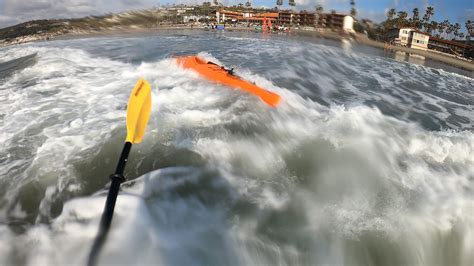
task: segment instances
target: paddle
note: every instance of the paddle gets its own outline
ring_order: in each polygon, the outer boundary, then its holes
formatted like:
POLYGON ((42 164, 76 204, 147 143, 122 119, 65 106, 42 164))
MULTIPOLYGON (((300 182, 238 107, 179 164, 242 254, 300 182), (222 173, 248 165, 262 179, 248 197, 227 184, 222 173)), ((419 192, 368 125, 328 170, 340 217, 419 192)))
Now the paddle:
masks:
POLYGON ((121 183, 125 181, 123 174, 132 144, 138 143, 142 141, 151 110, 151 88, 148 82, 143 79, 140 79, 135 86, 130 95, 127 110, 127 116, 126 120, 127 128, 127 135, 123 149, 114 174, 110 175, 111 183, 103 213, 101 218, 99 231, 97 235, 88 258, 88 265, 91 266, 95 265, 99 253, 104 243, 112 221, 114 209, 120 186, 121 183))

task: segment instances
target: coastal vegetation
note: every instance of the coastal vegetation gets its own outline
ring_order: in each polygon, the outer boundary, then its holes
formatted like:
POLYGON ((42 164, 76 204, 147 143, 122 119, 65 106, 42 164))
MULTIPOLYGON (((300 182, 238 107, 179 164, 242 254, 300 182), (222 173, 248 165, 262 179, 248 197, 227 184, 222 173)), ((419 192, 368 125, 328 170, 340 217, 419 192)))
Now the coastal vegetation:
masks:
POLYGON ((422 30, 437 38, 453 40, 468 40, 472 37, 474 37, 474 21, 467 20, 464 25, 467 32, 462 32, 462 27, 460 23, 451 23, 447 18, 441 22, 439 22, 432 20, 435 11, 432 6, 428 6, 424 12, 423 17, 420 17, 420 11, 417 7, 413 9, 410 16, 408 12, 403 10, 397 11, 396 9, 392 8, 386 13, 387 19, 381 23, 383 30, 388 30, 394 28, 410 27, 422 30))
POLYGON ((116 14, 109 14, 102 16, 92 16, 83 18, 69 19, 61 19, 35 20, 26 22, 6 28, 0 29, 0 40, 6 43, 12 40, 23 37, 33 37, 46 39, 58 35, 69 33, 90 31, 120 27, 135 26, 139 25, 141 27, 153 27, 160 23, 161 23, 168 19, 166 12, 157 12, 154 10, 142 10, 138 11, 123 12, 116 14))

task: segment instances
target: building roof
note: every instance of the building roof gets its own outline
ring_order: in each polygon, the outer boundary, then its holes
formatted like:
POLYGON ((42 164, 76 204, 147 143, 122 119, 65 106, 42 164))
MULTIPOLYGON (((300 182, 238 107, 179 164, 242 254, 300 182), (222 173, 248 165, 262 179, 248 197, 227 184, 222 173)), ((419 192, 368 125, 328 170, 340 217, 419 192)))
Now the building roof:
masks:
POLYGON ((407 29, 414 32, 421 34, 430 36, 430 34, 426 32, 424 32, 416 28, 410 27, 402 27, 398 28, 393 28, 389 30, 398 30, 407 29))
POLYGON ((229 11, 225 10, 220 10, 219 12, 223 14, 230 15, 242 15, 242 12, 229 11))
POLYGON ((343 17, 347 16, 351 16, 350 15, 339 13, 326 13, 326 15, 339 16, 343 17))
POLYGON ((255 15, 255 17, 259 17, 274 18, 278 18, 279 14, 277 13, 270 12, 268 13, 259 13, 255 15))
POLYGON ((414 32, 425 35, 430 36, 430 34, 419 30, 417 29, 413 29, 414 32))
POLYGON ((455 41, 447 40, 431 36, 430 37, 429 41, 435 41, 440 43, 447 44, 460 47, 463 48, 468 48, 469 46, 469 45, 455 41))

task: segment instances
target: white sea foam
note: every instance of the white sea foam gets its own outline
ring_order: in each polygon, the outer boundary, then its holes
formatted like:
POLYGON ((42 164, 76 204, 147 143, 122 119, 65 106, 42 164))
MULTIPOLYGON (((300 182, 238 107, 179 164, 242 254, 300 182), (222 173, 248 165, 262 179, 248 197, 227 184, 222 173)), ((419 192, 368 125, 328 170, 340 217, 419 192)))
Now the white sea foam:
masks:
MULTIPOLYGON (((279 87, 275 81, 244 67, 238 67, 235 73, 283 96, 283 103, 276 109, 269 108, 257 98, 201 79, 196 73, 180 69, 172 58, 135 65, 92 55, 80 49, 23 46, 2 51, 1 59, 11 59, 12 54, 37 54, 37 63, 16 73, 0 85, 1 143, 1 159, 0 180, 8 185, 8 191, 2 198, 0 221, 10 222, 33 215, 33 224, 18 235, 12 231, 13 226, 0 226, 0 264, 55 265, 83 265, 96 232, 105 199, 103 191, 89 197, 106 183, 97 175, 108 173, 103 164, 112 170, 124 136, 125 105, 131 88, 139 77, 147 79, 153 86, 153 109, 144 142, 133 147, 128 174, 142 173, 141 168, 153 170, 161 163, 169 167, 148 173, 124 185, 124 190, 119 196, 111 232, 101 258, 103 264, 163 264, 180 265, 267 264, 345 264, 345 258, 363 265, 373 263, 377 257, 382 263, 433 265, 437 263, 467 265, 473 260, 474 213, 473 208, 474 136, 471 131, 453 130, 429 131, 418 124, 388 115, 359 101, 345 107, 334 102, 326 107, 293 91, 279 87), (35 215, 23 196, 31 190, 31 185, 43 188, 35 215), (58 199, 71 197, 69 193, 75 193, 73 199, 67 200, 58 218, 52 214, 58 199)), ((400 82, 402 74, 384 77, 384 73, 404 70, 402 65, 383 63, 393 68, 369 72, 385 90, 400 82)), ((330 96, 337 80, 321 74, 322 95, 330 96)), ((379 97, 395 102, 396 95, 358 92, 354 99, 379 97)), ((323 54, 335 57, 359 57, 319 45, 323 54)), ((307 67, 318 66, 321 55, 315 52, 307 67)), ((290 70, 291 62, 284 62, 289 69, 281 75, 289 78, 300 76, 290 70)), ((464 81, 443 72, 444 77, 462 87, 464 81)), ((343 88, 355 93, 357 86, 345 79, 343 88)), ((361 67, 379 60, 360 57, 361 67)), ((352 67, 349 59, 336 66, 346 70, 352 67)), ((219 63, 212 53, 200 53, 207 59, 219 63)), ((436 101, 426 94, 422 98, 431 104, 436 101)), ((334 78, 343 80, 345 75, 337 73, 334 78)), ((472 114, 472 110, 464 109, 465 115, 472 114)), ((300 87, 312 91, 304 83, 300 87)))

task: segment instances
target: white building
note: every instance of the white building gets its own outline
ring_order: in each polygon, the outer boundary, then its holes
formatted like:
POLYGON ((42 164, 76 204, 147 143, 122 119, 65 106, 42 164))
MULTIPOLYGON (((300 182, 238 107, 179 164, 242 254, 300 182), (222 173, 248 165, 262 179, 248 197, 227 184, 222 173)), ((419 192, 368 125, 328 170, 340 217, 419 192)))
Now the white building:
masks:
POLYGON ((408 46, 409 41, 411 32, 413 30, 410 28, 401 28, 400 30, 399 28, 399 33, 398 38, 395 39, 396 42, 400 42, 398 43, 403 46, 408 46))
POLYGON ((423 50, 427 50, 428 48, 429 36, 430 38, 429 34, 419 31, 416 30, 412 32, 411 48, 419 49, 423 50))
POLYGON ((343 29, 344 31, 349 33, 353 33, 355 32, 353 28, 354 20, 355 19, 351 16, 345 15, 343 21, 343 29))
POLYGON ((183 22, 186 23, 187 23, 191 21, 197 22, 200 21, 208 21, 212 18, 210 16, 198 15, 187 15, 183 16, 183 22))
POLYGON ((396 35, 394 40, 396 44, 407 47, 416 49, 427 50, 428 48, 429 34, 423 32, 418 30, 419 29, 407 28, 400 28, 398 31, 398 35, 397 37, 396 35))

